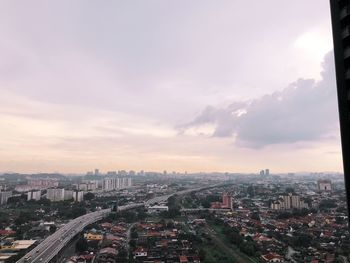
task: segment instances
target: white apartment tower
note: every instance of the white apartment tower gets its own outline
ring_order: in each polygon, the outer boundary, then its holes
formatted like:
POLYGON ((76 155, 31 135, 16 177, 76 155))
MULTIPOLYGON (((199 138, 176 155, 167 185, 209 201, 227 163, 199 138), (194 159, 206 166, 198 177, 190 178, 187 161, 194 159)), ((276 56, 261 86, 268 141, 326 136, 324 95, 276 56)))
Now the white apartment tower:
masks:
POLYGON ((51 189, 47 189, 47 199, 48 199, 54 202, 59 201, 61 201, 65 200, 65 189, 55 188, 49 188, 51 189))
POLYGON ((27 197, 27 201, 34 200, 39 201, 41 198, 41 191, 39 190, 37 191, 32 191, 28 192, 27 197))
POLYGON ((132 179, 129 177, 114 177, 112 178, 105 178, 103 181, 102 188, 104 191, 108 191, 121 189, 128 188, 132 186, 132 179))

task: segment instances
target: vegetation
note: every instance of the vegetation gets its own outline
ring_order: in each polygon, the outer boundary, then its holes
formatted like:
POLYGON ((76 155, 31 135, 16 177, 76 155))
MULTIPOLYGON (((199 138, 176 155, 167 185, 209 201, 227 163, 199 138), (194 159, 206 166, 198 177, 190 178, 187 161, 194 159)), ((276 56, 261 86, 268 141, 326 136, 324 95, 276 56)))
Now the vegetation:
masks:
POLYGON ((337 206, 337 201, 333 199, 324 199, 320 202, 319 207, 319 208, 322 212, 322 210, 327 210, 331 208, 336 208, 337 206))
POLYGON ((86 240, 82 235, 77 242, 75 247, 76 251, 81 253, 88 250, 88 242, 86 240))
POLYGON ((208 195, 206 196, 200 200, 201 204, 204 208, 210 208, 212 202, 216 202, 221 201, 221 196, 219 195, 208 195))
POLYGON ((95 195, 93 193, 89 192, 84 195, 84 200, 89 201, 94 199, 95 197, 95 195))

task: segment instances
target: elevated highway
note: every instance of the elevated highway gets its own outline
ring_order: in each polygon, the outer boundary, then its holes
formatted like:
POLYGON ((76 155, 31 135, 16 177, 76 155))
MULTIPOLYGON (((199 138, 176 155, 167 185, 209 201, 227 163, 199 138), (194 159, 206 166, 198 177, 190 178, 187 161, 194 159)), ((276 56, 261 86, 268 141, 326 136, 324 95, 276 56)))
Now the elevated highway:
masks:
MULTIPOLYGON (((18 263, 49 263, 70 241, 73 237, 82 231, 85 227, 98 221, 108 216, 112 209, 104 209, 96 212, 89 213, 74 219, 69 222, 64 226, 48 237, 44 240, 37 246, 23 257, 16 262, 18 263)), ((171 196, 176 195, 184 195, 189 193, 207 189, 210 188, 220 186, 215 184, 215 186, 198 188, 185 190, 176 192, 171 194, 156 197, 142 203, 131 204, 122 206, 118 206, 118 211, 124 211, 137 208, 139 207, 148 206, 159 203, 166 202, 171 196)))

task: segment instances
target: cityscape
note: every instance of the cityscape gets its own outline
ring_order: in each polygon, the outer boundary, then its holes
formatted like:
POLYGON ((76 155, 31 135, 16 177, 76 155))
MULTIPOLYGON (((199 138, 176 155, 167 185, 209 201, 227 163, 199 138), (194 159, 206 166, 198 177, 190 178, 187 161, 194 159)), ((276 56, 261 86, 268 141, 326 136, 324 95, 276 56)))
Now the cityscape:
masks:
POLYGON ((338 173, 275 174, 267 168, 252 174, 208 173, 191 174, 124 171, 111 171, 104 173, 96 169, 81 176, 68 176, 61 174, 1 174, 0 179, 1 190, 0 233, 0 260, 4 262, 65 262, 69 263, 86 262, 248 262, 347 262, 350 245, 350 238, 343 175, 338 173))
POLYGON ((67 0, 35 1, 1 0, 0 8, 0 263, 346 263, 350 260, 350 0, 239 1, 223 0, 145 0, 125 1, 67 0))

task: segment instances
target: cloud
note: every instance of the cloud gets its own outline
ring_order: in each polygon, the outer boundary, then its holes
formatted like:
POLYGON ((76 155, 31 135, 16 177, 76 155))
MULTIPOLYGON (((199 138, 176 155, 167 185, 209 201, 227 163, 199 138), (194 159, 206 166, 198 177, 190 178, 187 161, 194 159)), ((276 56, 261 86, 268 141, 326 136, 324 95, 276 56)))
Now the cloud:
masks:
POLYGON ((97 4, 93 1, 55 1, 49 4, 44 1, 32 3, 11 0, 4 2, 0 11, 0 84, 2 88, 34 100, 64 105, 76 105, 156 118, 171 125, 182 123, 206 105, 215 104, 224 98, 258 96, 284 86, 299 75, 299 71, 303 71, 306 77, 314 77, 314 72, 319 72, 319 60, 310 60, 307 52, 317 38, 322 42, 322 47, 331 44, 328 3, 320 3, 316 0, 306 2, 301 0, 280 4, 273 0, 255 1, 254 7, 239 1, 224 0, 219 3, 207 0, 183 1, 138 1, 138 5, 130 1, 109 1, 97 4), (260 88, 256 87, 255 79, 251 78, 251 71, 259 81, 260 88), (275 12, 276 8, 283 8, 290 12, 275 12), (316 3, 319 12, 312 12, 316 3), (306 48, 306 52, 299 51, 306 48))
POLYGON ((336 130, 338 126, 338 115, 336 103, 336 97, 335 76, 333 58, 333 53, 331 52, 326 55, 322 66, 321 79, 317 81, 313 79, 299 79, 282 90, 266 95, 254 100, 245 102, 235 102, 226 107, 218 107, 208 106, 191 122, 181 127, 183 132, 190 128, 210 123, 215 125, 215 130, 212 135, 215 137, 235 137, 235 144, 239 146, 251 148, 258 148, 273 144, 285 144, 303 141, 313 141, 323 138, 336 130))

